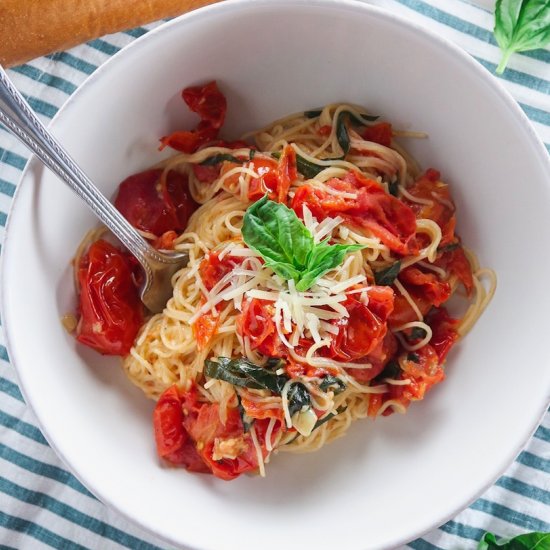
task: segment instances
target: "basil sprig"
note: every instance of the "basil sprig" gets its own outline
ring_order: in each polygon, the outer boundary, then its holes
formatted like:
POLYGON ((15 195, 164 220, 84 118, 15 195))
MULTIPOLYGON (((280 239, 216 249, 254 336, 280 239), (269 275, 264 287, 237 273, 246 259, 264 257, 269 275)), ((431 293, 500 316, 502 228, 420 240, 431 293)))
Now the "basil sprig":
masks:
POLYGON ((352 245, 342 244, 328 245, 327 240, 315 244, 313 236, 292 210, 283 204, 272 201, 265 196, 249 207, 244 217, 242 231, 243 239, 247 246, 262 256, 266 265, 282 278, 288 280, 295 280, 297 291, 307 291, 322 275, 341 264, 345 255, 350 252, 364 248, 364 245, 352 245))
POLYGON ((535 532, 527 533, 508 539, 502 539, 497 541, 496 536, 492 533, 486 532, 478 544, 477 550, 548 550, 550 547, 550 533, 540 532, 535 532))
POLYGON ((494 32, 495 38, 503 53, 502 59, 496 70, 499 75, 503 72, 512 53, 544 48, 550 41, 550 4, 548 0, 497 0, 495 10, 495 21, 494 32))

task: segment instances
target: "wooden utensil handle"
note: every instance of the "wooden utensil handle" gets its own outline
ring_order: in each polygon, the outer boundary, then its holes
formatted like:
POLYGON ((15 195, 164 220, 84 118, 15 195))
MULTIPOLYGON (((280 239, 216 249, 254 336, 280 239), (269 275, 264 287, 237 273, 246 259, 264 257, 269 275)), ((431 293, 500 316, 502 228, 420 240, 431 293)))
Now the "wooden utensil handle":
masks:
POLYGON ((66 49, 97 37, 127 29, 167 17, 172 17, 203 6, 214 3, 220 0, 0 0, 0 63, 6 67, 20 64, 39 56, 66 49))

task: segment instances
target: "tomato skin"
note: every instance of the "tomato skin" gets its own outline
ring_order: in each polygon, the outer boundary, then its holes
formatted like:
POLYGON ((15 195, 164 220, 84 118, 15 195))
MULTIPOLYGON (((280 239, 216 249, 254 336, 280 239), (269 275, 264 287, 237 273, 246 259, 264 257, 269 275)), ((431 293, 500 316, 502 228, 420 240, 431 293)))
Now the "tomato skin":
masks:
MULTIPOLYGON (((220 479, 231 480, 245 472, 254 471, 258 468, 258 458, 249 432, 245 433, 241 418, 237 408, 228 408, 225 425, 220 422, 219 403, 202 403, 198 401, 198 393, 195 386, 190 391, 182 394, 183 425, 199 456, 210 472, 220 479), (241 447, 240 451, 235 458, 223 458, 217 461, 214 457, 216 442, 238 440, 241 447)), ((265 433, 269 424, 269 419, 259 419, 254 422, 255 429, 264 459, 268 455, 265 445, 265 433)), ((273 431, 274 436, 280 428, 278 424, 273 431)))
POLYGON ((440 280, 436 274, 432 273, 426 273, 415 267, 411 266, 402 271, 399 275, 400 281, 404 284, 414 288, 413 292, 415 296, 420 294, 429 301, 433 306, 439 306, 449 299, 451 292, 451 288, 449 283, 440 280))
POLYGON ((188 438, 188 436, 183 426, 183 418, 182 405, 177 386, 174 385, 167 389, 161 396, 157 402, 154 412, 153 418, 155 438, 157 447, 157 451, 160 457, 167 458, 173 453, 183 447, 188 438))
POLYGON ((270 200, 277 200, 279 181, 277 173, 277 162, 271 159, 265 158, 254 158, 249 165, 253 170, 259 174, 260 178, 252 178, 249 183, 248 195, 248 199, 255 202, 267 194, 270 200))
MULTIPOLYGON (((450 285, 446 282, 439 279, 435 273, 426 273, 415 267, 411 266, 401 271, 399 275, 399 279, 413 300, 423 316, 427 314, 433 305, 438 306, 444 303, 450 297, 451 291, 450 285)), ((395 299, 395 308, 389 319, 389 323, 391 327, 397 327, 406 323, 418 320, 417 314, 412 308, 406 298, 398 292, 395 299)))
POLYGON ((338 321, 339 331, 332 343, 331 350, 332 356, 338 360, 351 362, 363 359, 371 364, 370 368, 361 369, 355 368, 347 370, 359 383, 366 383, 378 375, 395 352, 394 344, 395 338, 387 330, 387 320, 393 309, 394 291, 389 287, 376 286, 368 288, 368 306, 353 297, 349 297, 344 304, 350 315, 338 321))
POLYGON ((332 349, 337 359, 343 361, 354 361, 368 355, 378 344, 384 337, 388 327, 364 304, 354 299, 348 299, 345 306, 350 316, 341 319, 338 323, 339 331, 335 339, 332 344, 332 349))
POLYGON ((189 87, 182 91, 182 96, 191 111, 195 112, 200 116, 201 120, 195 129, 191 131, 177 131, 167 136, 162 137, 160 149, 168 146, 176 150, 189 154, 194 152, 207 143, 215 140, 224 122, 227 108, 227 103, 225 98, 218 88, 216 82, 212 81, 202 86, 189 87))
POLYGON ((433 335, 430 344, 434 349, 438 356, 440 363, 444 362, 448 353, 459 337, 457 330, 459 320, 451 318, 445 308, 442 307, 437 309, 432 310, 427 317, 426 322, 432 329, 433 335))
POLYGON ((303 217, 303 205, 307 204, 313 215, 319 220, 332 216, 340 215, 350 224, 363 227, 371 232, 393 251, 400 254, 414 254, 418 252, 418 245, 416 241, 416 216, 411 208, 395 197, 386 193, 376 181, 368 179, 357 171, 350 171, 342 178, 332 178, 325 183, 337 191, 353 193, 358 197, 354 199, 347 199, 329 194, 320 189, 315 189, 308 185, 302 186, 298 189, 292 201, 292 207, 299 217, 303 217))
POLYGON ((398 349, 398 344, 396 338, 391 331, 387 331, 385 336, 371 353, 367 357, 367 361, 373 366, 369 369, 354 369, 347 371, 360 383, 366 383, 379 375, 384 369, 387 364, 395 355, 398 349))
POLYGON ((174 250, 174 243, 177 237, 177 232, 171 230, 164 233, 153 242, 154 248, 161 250, 174 250))
POLYGON ((135 265, 131 256, 122 252, 104 240, 98 240, 91 245, 88 251, 81 259, 78 268, 78 279, 80 284, 79 307, 80 317, 77 329, 77 340, 103 354, 124 356, 128 353, 143 322, 143 307, 132 273, 135 265))
POLYGON ((202 122, 208 123, 211 127, 217 129, 221 128, 224 122, 227 109, 227 102, 225 97, 218 88, 216 81, 212 81, 204 85, 185 88, 182 92, 182 97, 189 108, 200 116, 202 122))
POLYGON ((187 177, 177 172, 172 171, 168 173, 163 183, 161 179, 163 170, 148 170, 128 177, 120 184, 115 202, 115 206, 128 221, 136 228, 159 236, 169 231, 181 232, 185 229, 192 213, 198 208, 198 204, 193 200, 189 192, 187 177))
POLYGON ((273 318, 273 305, 266 300, 254 299, 243 302, 243 309, 237 320, 237 331, 243 337, 248 337, 252 348, 269 357, 282 357, 285 353, 285 347, 279 338, 273 318))
POLYGON ((287 145, 284 149, 279 161, 278 170, 278 177, 279 181, 278 192, 278 202, 282 203, 286 203, 288 192, 291 185, 298 177, 296 153, 294 149, 291 145, 287 145))
POLYGON ((418 198, 431 201, 431 204, 421 204, 402 198, 408 204, 419 218, 426 218, 435 221, 439 226, 442 232, 442 238, 439 246, 444 246, 453 242, 455 237, 454 233, 456 224, 455 207, 448 185, 440 181, 441 174, 437 170, 430 168, 415 181, 407 190, 412 195, 418 198))
POLYGON ((468 296, 470 296, 474 287, 473 275, 471 266, 461 245, 457 248, 442 254, 436 260, 435 265, 442 267, 458 278, 462 283, 467 292, 468 296))
POLYGON ((235 257, 228 255, 224 256, 220 261, 219 253, 215 251, 210 251, 203 259, 199 267, 199 273, 206 288, 210 291, 222 278, 236 267, 242 264, 243 258, 235 257))
POLYGON ((197 343, 197 350, 200 351, 204 350, 210 341, 217 332, 219 325, 220 319, 219 315, 215 315, 210 311, 209 311, 198 318, 193 325, 192 329, 197 343))
POLYGON ((282 408, 267 408, 260 406, 257 402, 250 400, 245 397, 241 397, 241 403, 247 415, 251 418, 257 419, 261 420, 274 418, 280 421, 281 425, 284 421, 284 414, 282 408))
POLYGON ((286 203, 289 189, 291 185, 298 177, 296 162, 296 154, 293 146, 287 145, 283 150, 278 163, 270 159, 264 158, 254 158, 250 163, 250 167, 260 174, 260 178, 252 178, 249 184, 248 199, 252 201, 257 201, 267 194, 269 199, 283 203, 286 203))
POLYGON ((153 424, 158 456, 177 466, 185 466, 189 471, 207 473, 211 471, 199 455, 184 426, 183 404, 181 394, 176 384, 166 390, 158 400, 153 413, 153 424))
POLYGON ((365 128, 362 134, 363 139, 370 141, 389 147, 391 146, 392 136, 392 124, 385 122, 380 122, 365 128))

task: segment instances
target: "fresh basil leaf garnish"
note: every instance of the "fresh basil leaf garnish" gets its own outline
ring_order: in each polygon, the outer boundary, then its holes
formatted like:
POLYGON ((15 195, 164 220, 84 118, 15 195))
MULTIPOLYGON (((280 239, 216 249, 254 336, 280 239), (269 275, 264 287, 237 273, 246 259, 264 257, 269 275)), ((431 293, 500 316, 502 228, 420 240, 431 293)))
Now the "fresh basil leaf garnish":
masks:
POLYGON ((307 270, 301 275, 299 280, 296 285, 297 291, 304 291, 311 287, 321 276, 342 263, 344 257, 349 253, 363 248, 363 245, 346 245, 342 244, 328 245, 325 241, 314 246, 308 258, 307 270))
POLYGON ((502 58, 496 70, 499 75, 504 71, 510 57, 513 53, 543 48, 550 43, 550 3, 546 0, 497 0, 495 7, 495 21, 494 32, 495 38, 503 53, 502 58))
POLYGON ((200 163, 200 165, 205 166, 214 166, 224 161, 227 161, 235 163, 242 163, 243 161, 238 159, 232 155, 223 153, 225 154, 217 154, 209 157, 200 163))
POLYGON ((346 389, 346 385, 340 378, 330 375, 326 375, 322 380, 318 387, 325 392, 332 390, 335 395, 336 395, 342 392, 346 389))
POLYGON ((392 285, 399 274, 401 267, 401 261, 397 261, 387 268, 374 272, 374 276, 376 284, 383 286, 388 286, 392 285))
POLYGON ((295 281, 297 290, 304 291, 314 284, 317 279, 327 272, 340 264, 347 253, 365 248, 361 245, 347 245, 341 244, 329 245, 326 241, 316 244, 311 233, 297 216, 295 212, 283 204, 272 201, 265 196, 249 207, 244 216, 242 231, 243 239, 248 247, 261 255, 267 266, 284 279, 295 281))
POLYGON ((481 539, 476 550, 550 550, 550 532, 533 532, 522 534, 512 538, 497 540, 496 536, 492 533, 486 532, 481 539))

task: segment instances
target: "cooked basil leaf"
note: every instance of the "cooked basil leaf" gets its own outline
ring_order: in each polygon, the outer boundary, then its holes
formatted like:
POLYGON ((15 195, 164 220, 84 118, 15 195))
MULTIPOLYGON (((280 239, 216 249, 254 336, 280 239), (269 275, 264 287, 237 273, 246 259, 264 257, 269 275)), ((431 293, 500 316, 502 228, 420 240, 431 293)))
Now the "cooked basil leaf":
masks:
POLYGON ((287 280, 295 280, 298 291, 305 291, 320 277, 328 271, 338 266, 348 252, 361 249, 363 245, 346 245, 342 244, 328 245, 326 241, 316 244, 311 233, 297 216, 295 212, 283 204, 272 201, 265 196, 249 207, 244 217, 242 231, 243 239, 247 246, 261 255, 267 266, 280 276, 287 280))
POLYGON ((325 170, 328 166, 313 163, 307 160, 298 154, 296 157, 296 164, 298 172, 302 174, 305 178, 311 179, 318 175, 321 171, 325 170))
POLYGON ((343 152, 343 156, 347 155, 350 149, 350 140, 348 131, 346 125, 346 118, 347 112, 343 111, 338 115, 336 123, 336 137, 339 144, 343 152))
POLYGON ((550 43, 550 4, 548 0, 497 0, 495 8, 495 21, 494 32, 495 38, 503 53, 501 61, 496 70, 499 75, 503 72, 511 55, 515 52, 520 52, 543 48, 550 43))
MULTIPOLYGON (((327 166, 317 164, 307 160, 299 154, 296 154, 296 167, 299 173, 301 173, 305 178, 311 179, 318 175, 321 171, 327 168, 327 166)), ((274 158, 279 159, 281 155, 280 151, 271 153, 274 158)), ((336 160, 334 159, 325 159, 328 160, 336 160)))
POLYGON ((407 360, 415 363, 419 363, 420 362, 420 358, 418 354, 412 352, 407 354, 407 360))
POLYGON ((210 360, 205 360, 205 374, 209 377, 225 381, 235 386, 244 387, 251 389, 266 389, 276 394, 280 394, 284 385, 287 381, 289 377, 282 375, 278 375, 271 370, 253 363, 244 358, 240 358, 232 359, 224 357, 218 357, 218 362, 210 360))
POLYGON ((376 378, 376 380, 382 380, 386 378, 395 379, 399 378, 401 371, 399 364, 396 360, 390 360, 386 365, 383 370, 376 378))
MULTIPOLYGON (((283 388, 290 378, 286 375, 279 375, 272 369, 280 366, 281 360, 270 358, 265 366, 259 366, 244 358, 231 359, 224 357, 219 357, 217 362, 209 360, 205 360, 205 376, 225 381, 235 386, 253 389, 266 389, 277 395, 281 395, 283 388)), ((305 385, 299 381, 291 384, 287 394, 289 412, 291 417, 296 413, 311 407, 311 397, 305 385)), ((238 399, 238 405, 245 431, 250 427, 251 423, 245 412, 240 399, 238 399)))
POLYGON ((396 197, 398 196, 398 181, 397 180, 390 182, 388 185, 388 193, 396 197))
POLYGON ((452 251, 460 247, 460 243, 459 242, 455 242, 450 244, 438 247, 437 252, 440 253, 444 253, 452 251))
POLYGON ((305 111, 303 115, 307 118, 315 118, 321 115, 322 111, 322 109, 315 109, 313 110, 305 111))
POLYGON ((413 327, 409 336, 410 341, 411 340, 421 340, 425 338, 426 336, 426 330, 420 327, 413 327))
POLYGON ((330 389, 336 395, 342 392, 346 389, 346 384, 339 378, 335 377, 331 375, 326 375, 322 380, 318 387, 323 391, 326 392, 330 389))
POLYGON ((478 544, 477 550, 550 550, 550 533, 540 532, 533 532, 524 534, 508 539, 502 539, 497 541, 496 536, 492 533, 486 532, 478 544))
POLYGON ((225 154, 217 154, 209 157, 200 163, 200 165, 205 166, 214 166, 224 161, 227 161, 235 163, 242 163, 243 161, 238 159, 232 155, 223 153, 225 154))
POLYGON ((237 394, 238 407, 237 407, 240 415, 244 433, 247 433, 252 425, 254 421, 255 420, 251 418, 247 415, 242 403, 240 396, 237 394))
POLYGON ((256 151, 256 150, 251 148, 249 151, 249 159, 251 160, 255 157, 256 151))
POLYGON ((312 432, 318 428, 322 425, 330 420, 339 414, 340 414, 345 411, 347 407, 343 406, 339 408, 338 408, 336 412, 337 413, 331 413, 328 415, 318 420, 314 426, 312 432))
POLYGON ((399 274, 401 267, 401 261, 397 261, 387 268, 374 272, 375 281, 377 285, 388 286, 392 285, 399 274))
POLYGON ((291 417, 295 414, 310 407, 311 405, 311 397, 305 385, 299 382, 291 384, 287 394, 289 413, 291 417))

